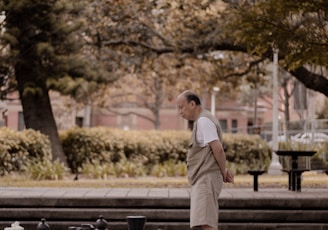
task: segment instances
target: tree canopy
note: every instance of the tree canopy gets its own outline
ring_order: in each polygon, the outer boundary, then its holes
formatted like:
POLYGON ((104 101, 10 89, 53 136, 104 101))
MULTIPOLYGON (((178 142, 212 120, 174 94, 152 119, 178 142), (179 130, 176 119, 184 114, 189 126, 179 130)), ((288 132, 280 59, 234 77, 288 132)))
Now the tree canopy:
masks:
MULTIPOLYGON (((243 67, 235 71, 237 76, 244 75, 259 63, 266 59, 272 60, 273 48, 279 48, 279 54, 280 64, 307 87, 328 96, 328 81, 324 73, 312 72, 308 65, 326 66, 327 28, 326 12, 328 7, 326 2, 322 0, 311 1, 304 0, 297 4, 293 0, 265 1, 241 1, 237 3, 224 3, 220 1, 209 0, 205 1, 183 1, 179 0, 171 1, 165 0, 149 1, 127 1, 106 1, 104 7, 108 13, 106 20, 108 21, 106 29, 102 30, 102 44, 110 48, 128 52, 135 62, 142 60, 142 54, 149 50, 159 55, 173 52, 181 55, 180 57, 192 56, 197 58, 201 55, 208 58, 212 52, 217 51, 243 52, 250 55, 243 67)), ((221 73, 217 78, 223 77, 221 73)))
POLYGON ((272 55, 272 48, 279 49, 279 64, 287 70, 307 87, 328 96, 328 82, 325 71, 313 72, 313 66, 320 67, 326 69, 328 62, 328 42, 327 38, 328 32, 327 28, 328 24, 327 16, 328 10, 328 3, 323 0, 304 0, 296 2, 289 0, 277 0, 273 1, 256 1, 252 3, 247 2, 230 8, 232 13, 231 20, 229 24, 229 28, 234 30, 233 36, 236 44, 246 47, 249 53, 264 57, 272 55))

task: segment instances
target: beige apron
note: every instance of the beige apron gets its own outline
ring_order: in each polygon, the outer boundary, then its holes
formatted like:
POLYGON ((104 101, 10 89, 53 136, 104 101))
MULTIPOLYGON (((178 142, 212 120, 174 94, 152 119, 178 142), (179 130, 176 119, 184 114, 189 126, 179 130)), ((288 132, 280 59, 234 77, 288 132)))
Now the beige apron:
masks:
MULTIPOLYGON (((200 147, 197 144, 196 139, 197 121, 195 121, 187 158, 188 180, 191 186, 190 220, 190 226, 191 228, 196 226, 205 225, 216 227, 218 226, 218 213, 219 209, 218 204, 218 198, 222 189, 223 179, 221 172, 212 152, 210 146, 200 147)), ((207 111, 203 110, 199 117, 208 117, 216 125, 219 138, 221 141, 222 137, 220 126, 214 117, 207 111)))

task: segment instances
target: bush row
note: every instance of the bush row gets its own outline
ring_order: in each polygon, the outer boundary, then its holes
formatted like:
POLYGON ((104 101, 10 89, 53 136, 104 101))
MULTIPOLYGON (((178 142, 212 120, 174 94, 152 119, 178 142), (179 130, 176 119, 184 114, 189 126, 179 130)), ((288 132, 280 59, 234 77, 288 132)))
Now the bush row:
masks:
MULTIPOLYGON (((147 173, 161 174, 162 164, 171 165, 180 164, 186 160, 190 135, 190 131, 129 131, 100 127, 86 129, 82 128, 75 128, 61 132, 60 136, 69 167, 72 173, 81 173, 85 172, 87 167, 93 165, 100 170, 103 167, 113 164, 117 166, 124 164, 126 168, 130 167, 127 162, 144 167, 147 173)), ((23 171, 32 159, 51 159, 50 155, 51 151, 50 144, 48 138, 40 133, 32 130, 25 130, 21 132, 16 132, 2 127, 0 130, 1 139, 0 146, 0 159, 1 157, 0 173, 3 175, 12 171, 23 171)), ((245 173, 250 169, 267 169, 270 162, 271 152, 267 142, 262 140, 259 136, 253 135, 229 134, 224 134, 224 142, 228 163, 235 173, 241 174, 245 173)), ((177 167, 180 171, 184 170, 181 165, 177 167)))
POLYGON ((149 166, 162 163, 169 160, 177 161, 185 161, 187 151, 189 132, 167 131, 127 131, 115 129, 103 128, 92 128, 88 129, 76 128, 64 132, 61 137, 63 148, 68 160, 69 166, 75 174, 83 164, 87 162, 92 162, 96 160, 101 163, 106 163, 111 162, 116 163, 123 160, 127 160, 149 166))
POLYGON ((49 159, 51 155, 51 148, 49 140, 47 137, 39 132, 29 129, 25 130, 21 132, 16 132, 10 129, 6 128, 0 128, 0 175, 5 175, 10 173, 14 171, 24 171, 31 159, 49 159))

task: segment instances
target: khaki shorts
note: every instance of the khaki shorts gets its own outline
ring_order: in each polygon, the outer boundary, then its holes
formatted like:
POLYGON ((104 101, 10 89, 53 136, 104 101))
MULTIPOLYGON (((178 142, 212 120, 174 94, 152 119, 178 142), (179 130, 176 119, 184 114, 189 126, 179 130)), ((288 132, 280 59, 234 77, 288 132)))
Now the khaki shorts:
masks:
POLYGON ((190 213, 190 228, 198 226, 207 225, 217 228, 218 226, 219 207, 218 202, 219 195, 222 189, 223 182, 223 178, 221 172, 212 172, 198 179, 194 185, 192 185, 191 190, 190 213))

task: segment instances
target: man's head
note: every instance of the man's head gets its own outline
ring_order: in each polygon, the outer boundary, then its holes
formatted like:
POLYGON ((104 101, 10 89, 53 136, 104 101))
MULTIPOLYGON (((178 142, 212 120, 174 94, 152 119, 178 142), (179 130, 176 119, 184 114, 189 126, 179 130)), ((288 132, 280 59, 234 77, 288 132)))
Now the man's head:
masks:
POLYGON ((184 118, 184 119, 193 121, 197 119, 202 109, 201 107, 201 103, 199 98, 196 94, 189 90, 183 92, 178 96, 178 100, 177 102, 180 115, 184 118))

